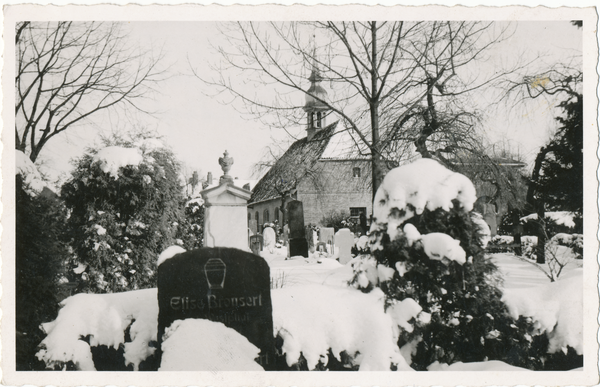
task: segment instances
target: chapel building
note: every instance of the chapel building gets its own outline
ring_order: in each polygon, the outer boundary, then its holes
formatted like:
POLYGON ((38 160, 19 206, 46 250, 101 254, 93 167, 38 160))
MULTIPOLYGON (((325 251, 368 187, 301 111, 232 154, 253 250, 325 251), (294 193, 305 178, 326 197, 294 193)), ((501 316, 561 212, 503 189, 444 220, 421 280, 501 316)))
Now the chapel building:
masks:
POLYGON ((310 85, 305 96, 306 100, 303 108, 306 113, 306 136, 294 142, 255 186, 248 204, 248 214, 249 226, 252 232, 261 232, 263 224, 276 222, 282 227, 284 223, 281 207, 293 199, 303 202, 304 223, 320 225, 323 217, 332 213, 344 211, 357 221, 362 213, 367 219, 372 212, 371 163, 368 149, 359 149, 351 133, 338 125, 338 121, 327 124, 327 120, 333 116, 329 108, 324 102, 327 97, 327 92, 321 84, 322 78, 317 67, 313 66, 309 79, 310 85))

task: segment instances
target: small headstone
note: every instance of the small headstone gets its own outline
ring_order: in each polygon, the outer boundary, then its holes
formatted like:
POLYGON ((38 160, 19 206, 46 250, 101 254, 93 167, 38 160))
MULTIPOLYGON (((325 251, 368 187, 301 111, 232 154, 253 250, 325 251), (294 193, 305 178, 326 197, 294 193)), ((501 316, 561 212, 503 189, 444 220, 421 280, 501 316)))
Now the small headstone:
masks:
POLYGON ((308 257, 308 244, 305 238, 305 232, 302 201, 292 201, 287 204, 287 208, 289 224, 289 257, 299 256, 308 257))
POLYGON ((270 271, 268 265, 264 259, 251 253, 232 248, 205 248, 199 249, 178 254, 160 264, 158 268, 158 303, 159 307, 158 326, 158 342, 160 347, 165 330, 176 320, 192 319, 205 319, 222 323, 246 337, 249 341, 261 350, 260 357, 256 360, 265 369, 274 369, 275 357, 275 346, 273 334, 272 306, 270 291, 270 271))
POLYGON ((316 239, 315 231, 314 231, 312 227, 313 226, 307 225, 305 230, 305 234, 307 242, 308 248, 311 253, 315 251, 316 239))
POLYGON ((270 227, 266 227, 263 231, 263 244, 264 248, 268 249, 271 254, 273 253, 275 247, 276 241, 276 234, 273 228, 270 227))
POLYGON ((251 250, 254 254, 259 255, 263 248, 264 243, 263 236, 259 234, 257 234, 249 237, 249 241, 250 247, 251 250))
POLYGON ((327 245, 325 242, 318 242, 316 245, 315 250, 318 255, 319 253, 319 256, 327 256, 329 255, 327 245))
POLYGON ((485 203, 483 206, 483 217, 486 222, 490 228, 492 238, 493 237, 497 234, 497 223, 496 208, 494 204, 492 203, 485 203))
POLYGON ((339 252, 339 261, 341 264, 345 264, 349 262, 352 258, 351 254, 351 250, 354 243, 354 237, 352 233, 349 229, 345 228, 339 230, 335 235, 335 245, 339 252))
POLYGON ((288 245, 289 237, 289 227, 286 223, 283 228, 283 232, 282 237, 284 246, 286 246, 288 245))
POLYGON ((319 233, 319 241, 328 244, 333 244, 334 240, 334 236, 335 232, 334 228, 325 227, 321 227, 319 233))

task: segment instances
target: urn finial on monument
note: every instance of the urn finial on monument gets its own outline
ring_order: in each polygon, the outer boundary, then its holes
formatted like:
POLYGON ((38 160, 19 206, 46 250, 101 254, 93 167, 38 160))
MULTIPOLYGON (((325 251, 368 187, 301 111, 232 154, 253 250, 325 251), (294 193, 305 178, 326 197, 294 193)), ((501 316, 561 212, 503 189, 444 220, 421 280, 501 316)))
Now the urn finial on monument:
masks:
POLYGON ((220 178, 220 184, 223 184, 229 182, 233 182, 233 178, 228 174, 234 162, 233 158, 229 157, 229 153, 226 149, 222 157, 219 158, 219 163, 224 173, 220 178))

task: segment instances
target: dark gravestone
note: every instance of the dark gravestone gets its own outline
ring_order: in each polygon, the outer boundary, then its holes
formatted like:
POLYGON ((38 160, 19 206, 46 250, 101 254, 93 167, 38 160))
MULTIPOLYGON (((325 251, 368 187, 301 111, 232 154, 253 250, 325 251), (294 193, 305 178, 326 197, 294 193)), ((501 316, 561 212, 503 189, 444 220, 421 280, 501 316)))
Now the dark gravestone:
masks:
POLYGON ((308 258, 308 244, 305 238, 296 238, 289 240, 289 257, 301 256, 307 258, 308 258))
POLYGON ((176 320, 182 320, 191 318, 206 319, 222 323, 240 333, 261 350, 260 355, 257 361, 265 370, 274 369, 275 363, 275 346, 273 333, 272 306, 270 292, 270 269, 264 259, 251 253, 234 248, 207 247, 178 254, 162 263, 158 268, 158 301, 159 305, 158 328, 159 355, 164 331, 176 320))
POLYGON ((308 245, 305 237, 305 233, 303 211, 303 206, 301 201, 292 201, 287 204, 287 210, 289 222, 289 257, 299 256, 308 257, 308 245))
POLYGON ((292 201, 287 204, 287 209, 289 218, 289 231, 290 229, 289 237, 292 239, 305 237, 305 230, 303 212, 303 205, 301 201, 292 201))

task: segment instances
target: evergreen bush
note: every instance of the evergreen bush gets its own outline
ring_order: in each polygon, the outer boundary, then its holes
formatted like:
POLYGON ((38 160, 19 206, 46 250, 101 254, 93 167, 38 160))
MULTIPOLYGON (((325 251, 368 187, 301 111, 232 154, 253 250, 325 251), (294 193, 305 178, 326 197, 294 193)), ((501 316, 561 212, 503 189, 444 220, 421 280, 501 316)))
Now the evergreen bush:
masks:
POLYGON ((45 335, 40 328, 41 323, 54 320, 57 315, 61 292, 60 280, 63 276, 64 268, 63 263, 68 255, 67 245, 61 240, 66 217, 65 207, 56 199, 40 195, 30 196, 24 188, 23 177, 17 174, 16 181, 16 226, 15 230, 16 244, 15 266, 16 272, 15 296, 16 312, 16 370, 40 370, 45 368, 44 364, 35 357, 38 345, 45 335))
MULTIPOLYGON (((454 198, 449 209, 425 207, 421 213, 408 203, 402 208, 392 208, 386 219, 375 219, 377 227, 371 230, 371 253, 378 265, 395 269, 391 278, 372 281, 366 287, 360 284, 360 272, 356 272, 353 283, 368 292, 373 286, 378 286, 386 293, 388 307, 407 298, 413 298, 431 317, 429 322, 414 321, 414 331, 401 330, 398 345, 412 347, 412 367, 418 370, 424 370, 434 362, 446 363, 500 360, 519 367, 539 368, 538 351, 531 343, 532 325, 526 320, 515 321, 509 314, 506 305, 502 302, 501 279, 496 266, 485 256, 481 225, 474 222, 464 205, 454 198), (459 242, 467 258, 465 263, 444 258, 434 259, 426 253, 424 245, 420 240, 414 241, 405 228, 408 223, 412 224, 422 236, 432 233, 444 234, 459 242), (388 233, 388 219, 406 219, 397 226, 398 232, 393 239, 388 233)), ((417 187, 424 179, 419 175, 414 186, 410 181, 386 181, 382 184, 398 190, 399 185, 406 184, 412 197, 427 194, 427 188, 417 187)), ((435 179, 435 175, 422 170, 422 175, 435 179)), ((391 201, 387 192, 377 197, 391 201)), ((393 199, 401 203, 400 194, 393 199)))
MULTIPOLYGON (((70 180, 62 186, 62 195, 70 212, 68 224, 74 255, 71 264, 78 274, 80 282, 79 291, 103 293, 141 289, 155 286, 157 256, 166 248, 179 242, 180 226, 186 224, 183 208, 182 184, 179 180, 179 165, 171 151, 163 147, 144 147, 143 142, 138 142, 143 159, 138 165, 124 165, 119 168, 116 176, 103 170, 100 163, 93 158, 100 149, 90 149, 78 162, 70 180)), ((132 149, 135 143, 117 138, 107 145, 114 145, 132 149)))

